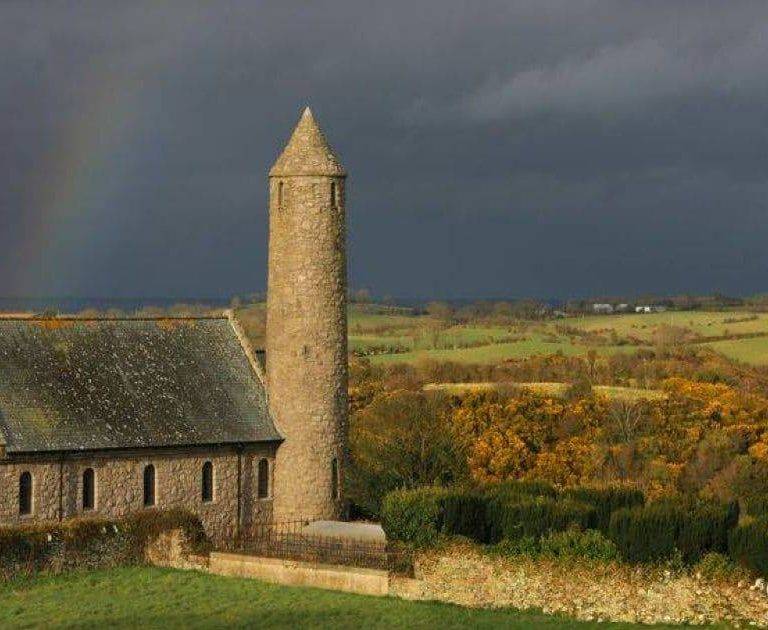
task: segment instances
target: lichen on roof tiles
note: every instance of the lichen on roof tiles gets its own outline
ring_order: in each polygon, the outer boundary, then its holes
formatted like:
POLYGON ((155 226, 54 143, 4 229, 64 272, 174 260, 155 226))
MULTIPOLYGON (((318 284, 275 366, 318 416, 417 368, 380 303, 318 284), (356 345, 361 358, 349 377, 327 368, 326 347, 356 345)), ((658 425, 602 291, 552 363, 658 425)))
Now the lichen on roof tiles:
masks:
POLYGON ((281 439, 268 414, 265 391, 227 319, 106 320, 0 320, 0 430, 9 453, 17 452, 151 447, 263 441, 281 439))

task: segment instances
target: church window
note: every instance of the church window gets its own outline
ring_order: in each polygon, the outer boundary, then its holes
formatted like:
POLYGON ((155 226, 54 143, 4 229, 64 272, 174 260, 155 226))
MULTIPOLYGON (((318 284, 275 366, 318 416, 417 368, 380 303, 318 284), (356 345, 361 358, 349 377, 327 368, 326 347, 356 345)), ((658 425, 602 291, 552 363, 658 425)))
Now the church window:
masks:
POLYGON ((31 472, 25 471, 20 475, 19 482, 19 515, 28 515, 32 513, 32 498, 33 482, 31 472))
POLYGON ((156 488, 155 473, 155 468, 151 463, 144 468, 143 479, 143 503, 145 507, 149 507, 154 506, 156 501, 155 492, 156 488))
POLYGON ((94 509, 95 503, 95 474, 93 468, 88 468, 83 472, 82 479, 82 506, 83 510, 90 510, 94 509))
POLYGON ((335 500, 339 498, 339 477, 338 460, 335 458, 333 458, 331 464, 331 497, 335 500))
POLYGON ((259 499, 269 498, 270 485, 269 481, 269 461, 265 458, 261 458, 258 463, 257 486, 257 495, 259 499))
POLYGON ((211 502, 213 499, 213 466, 211 462, 207 460, 202 467, 202 502, 211 502))

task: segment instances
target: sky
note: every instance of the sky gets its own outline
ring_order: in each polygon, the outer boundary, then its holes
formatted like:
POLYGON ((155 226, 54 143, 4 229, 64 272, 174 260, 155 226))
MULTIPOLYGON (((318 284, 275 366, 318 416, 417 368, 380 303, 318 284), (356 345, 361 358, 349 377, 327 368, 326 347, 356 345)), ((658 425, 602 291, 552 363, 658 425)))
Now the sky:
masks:
POLYGON ((305 105, 309 104, 349 173, 347 188, 350 283, 378 295, 411 298, 571 297, 718 292, 745 295, 768 289, 768 2, 653 0, 358 1, 204 2, 45 2, 4 0, 0 5, 0 297, 222 297, 266 290, 267 173, 305 105))

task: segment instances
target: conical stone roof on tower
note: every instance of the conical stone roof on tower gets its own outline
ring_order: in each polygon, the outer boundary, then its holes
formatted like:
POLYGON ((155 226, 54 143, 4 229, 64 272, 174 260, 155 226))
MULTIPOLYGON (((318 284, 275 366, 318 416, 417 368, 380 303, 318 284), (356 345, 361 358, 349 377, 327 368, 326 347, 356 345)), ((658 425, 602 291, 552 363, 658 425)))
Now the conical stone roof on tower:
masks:
POLYGON ((318 125, 309 107, 306 107, 285 148, 272 167, 269 173, 270 177, 314 176, 346 177, 345 172, 318 125))

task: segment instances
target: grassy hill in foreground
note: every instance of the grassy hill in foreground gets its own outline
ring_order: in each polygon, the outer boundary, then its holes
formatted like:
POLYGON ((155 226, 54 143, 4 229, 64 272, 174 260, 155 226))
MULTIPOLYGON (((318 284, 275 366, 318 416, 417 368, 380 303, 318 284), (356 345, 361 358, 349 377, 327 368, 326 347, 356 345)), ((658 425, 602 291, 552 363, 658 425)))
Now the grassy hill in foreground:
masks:
POLYGON ((478 610, 443 604, 412 602, 389 598, 376 598, 309 589, 276 586, 253 580, 213 576, 197 572, 135 567, 88 573, 78 573, 49 578, 41 578, 0 587, 0 627, 7 628, 135 628, 243 628, 247 627, 274 628, 517 628, 585 629, 609 627, 618 630, 649 627, 644 625, 579 622, 562 617, 508 610, 478 610))

